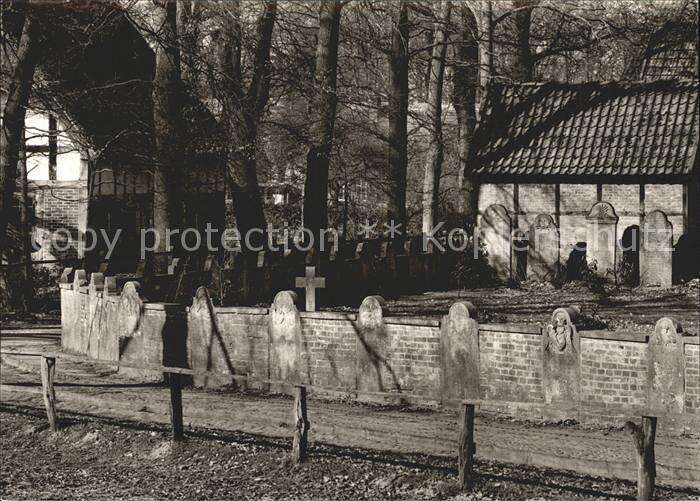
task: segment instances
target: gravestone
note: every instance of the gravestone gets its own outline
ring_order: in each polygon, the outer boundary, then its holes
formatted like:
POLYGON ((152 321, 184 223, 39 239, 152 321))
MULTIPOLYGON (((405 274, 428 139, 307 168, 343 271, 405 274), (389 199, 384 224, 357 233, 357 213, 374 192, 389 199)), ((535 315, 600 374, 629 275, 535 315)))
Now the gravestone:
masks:
POLYGON ((486 248, 488 263, 494 270, 498 278, 502 280, 509 280, 511 277, 511 232, 512 226, 511 219, 505 207, 498 204, 493 204, 488 207, 482 216, 480 228, 481 238, 486 248))
POLYGON ((606 202, 599 202, 594 204, 586 217, 588 225, 587 232, 587 261, 590 267, 595 265, 596 274, 602 277, 607 277, 609 272, 614 272, 616 264, 617 238, 617 224, 619 219, 612 205, 606 202))
POLYGON ((397 287, 397 265, 396 250, 392 241, 381 243, 379 258, 379 261, 381 272, 380 290, 388 297, 394 297, 401 293, 400 292, 397 287))
POLYGON ((575 325, 579 312, 577 308, 569 307, 567 308, 558 308, 552 313, 551 321, 547 326, 543 334, 542 356, 543 364, 542 382, 544 395, 546 403, 566 402, 573 405, 579 401, 580 395, 580 338, 575 325))
POLYGON ((527 278, 531 280, 542 281, 551 281, 557 276, 559 269, 559 231, 552 217, 547 214, 541 214, 536 217, 535 222, 531 225, 529 233, 529 242, 527 262, 527 278))
POLYGON ((61 279, 66 281, 60 284, 61 294, 61 308, 62 322, 61 344, 62 348, 72 351, 78 351, 79 343, 81 323, 81 304, 82 300, 79 291, 86 281, 86 275, 84 270, 72 270, 72 268, 66 268, 61 279))
POLYGON ((657 210, 645 215, 642 234, 642 246, 640 258, 640 285, 659 285, 665 288, 672 287, 673 237, 673 227, 664 212, 657 210))
POLYGON ((685 386, 685 367, 684 346, 681 327, 676 321, 665 316, 657 322, 649 342, 647 384, 648 393, 647 406, 651 411, 661 415, 668 414, 679 414, 684 412, 685 386))
POLYGON ((471 302, 458 302, 452 305, 447 315, 443 317, 441 324, 441 342, 442 364, 441 397, 444 403, 452 403, 456 400, 467 398, 480 399, 479 378, 479 359, 478 324, 475 319, 476 309, 471 302))
POLYGON ((281 291, 276 295, 270 308, 268 324, 270 344, 270 380, 285 381, 292 383, 302 383, 302 355, 303 351, 302 340, 301 319, 296 305, 297 299, 296 293, 292 291, 281 291))
POLYGON ((119 338, 130 338, 140 334, 140 325, 143 307, 143 300, 140 294, 140 283, 131 281, 125 284, 120 295, 118 305, 119 312, 117 326, 119 338))
POLYGON ((321 277, 316 277, 316 266, 305 266, 305 277, 297 277, 295 283, 296 287, 305 289, 305 311, 310 312, 316 311, 316 288, 325 288, 326 285, 325 278, 321 277))
POLYGON ((84 353, 93 358, 99 358, 99 346, 105 318, 104 311, 104 300, 103 293, 105 280, 103 273, 95 272, 90 274, 90 282, 88 286, 88 318, 86 334, 86 338, 81 353, 84 353))
POLYGON ((103 273, 94 272, 96 273, 91 273, 89 286, 88 290, 90 295, 95 295, 99 292, 101 292, 104 290, 105 282, 105 278, 103 273))
POLYGON ((389 340, 384 318, 385 301, 379 296, 369 296, 364 299, 358 312, 357 323, 358 338, 357 343, 357 388, 359 392, 377 392, 389 390, 398 387, 391 375, 386 358, 389 348, 389 340))

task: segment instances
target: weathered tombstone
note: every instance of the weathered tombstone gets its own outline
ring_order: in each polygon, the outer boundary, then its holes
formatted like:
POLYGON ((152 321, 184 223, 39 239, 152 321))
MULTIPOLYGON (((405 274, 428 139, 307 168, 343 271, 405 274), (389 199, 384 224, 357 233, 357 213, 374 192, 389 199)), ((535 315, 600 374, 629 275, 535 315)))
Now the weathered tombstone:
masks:
POLYGON ((579 309, 572 307, 558 308, 552 314, 551 323, 547 325, 542 337, 542 356, 543 364, 542 381, 545 403, 562 402, 576 404, 580 397, 580 338, 575 325, 575 321, 579 314, 579 309))
POLYGON ((59 284, 72 284, 72 278, 74 271, 75 270, 71 267, 66 267, 62 272, 62 273, 59 279, 59 284))
POLYGON ((476 309, 471 302, 458 302, 452 305, 447 315, 443 317, 441 325, 442 378, 441 383, 442 400, 447 403, 466 398, 475 399, 480 398, 479 381, 479 357, 478 324, 475 319, 476 309))
POLYGON ((120 340, 120 351, 121 353, 122 339, 129 338, 139 335, 139 329, 141 320, 143 305, 143 301, 140 295, 140 283, 131 281, 125 283, 119 298, 118 307, 118 320, 116 326, 120 340))
POLYGON ((683 413, 685 396, 685 368, 684 345, 682 337, 682 327, 673 319, 665 317, 658 320, 649 342, 647 382, 648 395, 647 406, 651 412, 662 415, 683 413))
POLYGON ((281 291, 275 297, 269 311, 270 363, 270 379, 276 381, 286 381, 290 383, 302 383, 302 355, 303 351, 302 342, 301 320, 296 304, 298 295, 291 291, 281 291))
POLYGON ((89 285, 88 290, 91 295, 93 295, 104 290, 105 282, 105 278, 103 274, 95 272, 97 273, 91 273, 89 285))
POLYGON ((137 264, 135 274, 136 277, 144 277, 146 273, 146 262, 144 261, 139 261, 137 264))
POLYGON ((172 259, 172 260, 169 264, 167 269, 167 273, 170 275, 176 274, 181 264, 181 258, 177 257, 172 259))
POLYGON ((423 239, 420 235, 418 238, 414 237, 407 241, 408 257, 408 276, 411 290, 424 290, 425 286, 424 277, 425 279, 424 266, 423 239))
POLYGON ((657 210, 645 215, 642 234, 642 246, 640 260, 640 285, 659 285, 665 288, 672 287, 673 237, 673 227, 663 211, 657 210))
POLYGON ((379 296, 369 296, 364 299, 358 312, 357 323, 358 336, 357 343, 357 389, 361 392, 380 392, 396 388, 398 384, 392 380, 391 372, 388 368, 388 364, 386 359, 389 347, 389 340, 384 318, 384 312, 385 304, 384 299, 379 296))
POLYGON ((102 324, 105 319, 104 312, 104 303, 103 294, 105 282, 104 274, 95 272, 91 274, 88 289, 89 302, 88 319, 85 343, 82 352, 93 358, 99 358, 99 351, 100 335, 102 331, 102 324))
POLYGON ((87 276, 85 270, 76 270, 74 274, 73 287, 74 292, 79 290, 79 289, 87 284, 87 276))
POLYGON ((380 290, 389 297, 393 297, 397 295, 397 266, 396 251, 393 245, 393 242, 384 242, 381 244, 379 258, 381 273, 380 290))
POLYGON ((117 284, 116 277, 112 276, 109 276, 104 278, 104 291, 105 295, 113 295, 118 292, 117 288, 117 284))
POLYGON ((552 217, 548 214, 541 214, 536 217, 534 224, 530 226, 529 237, 529 244, 527 262, 527 278, 532 280, 543 281, 552 281, 558 273, 559 267, 559 231, 552 217))
POLYGON ((509 280, 511 277, 511 240, 512 222, 507 210, 504 206, 497 204, 493 204, 488 207, 481 218, 481 238, 486 248, 489 265, 493 268, 498 278, 502 280, 509 280))
POLYGON ((586 252, 589 265, 595 265, 596 274, 602 277, 606 277, 609 272, 614 272, 616 265, 617 239, 617 224, 619 219, 612 205, 606 202, 599 202, 593 205, 589 213, 586 217, 588 223, 586 252))

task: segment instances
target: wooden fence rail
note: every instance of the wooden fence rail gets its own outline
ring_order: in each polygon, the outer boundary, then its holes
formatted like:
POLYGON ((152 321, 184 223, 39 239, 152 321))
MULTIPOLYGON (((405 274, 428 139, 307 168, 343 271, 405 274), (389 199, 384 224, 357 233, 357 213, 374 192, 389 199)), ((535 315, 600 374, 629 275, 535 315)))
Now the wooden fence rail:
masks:
MULTIPOLYGON (((90 363, 160 372, 167 374, 170 394, 170 403, 169 408, 173 441, 180 441, 184 439, 182 386, 182 375, 224 375, 233 379, 265 384, 272 384, 290 388, 294 397, 293 412, 293 438, 291 458, 294 463, 300 463, 308 459, 308 434, 311 426, 307 414, 307 388, 314 388, 328 390, 328 388, 304 384, 295 384, 288 381, 263 379, 242 375, 233 375, 216 371, 199 371, 183 368, 162 366, 155 364, 134 364, 90 358, 90 363)), ((476 453, 475 428, 475 405, 541 405, 540 401, 531 403, 474 399, 452 401, 461 405, 457 464, 459 485, 464 489, 471 489, 474 481, 474 457, 476 453)), ((638 468, 637 479, 637 501, 650 501, 653 497, 656 473, 656 465, 654 449, 657 421, 657 416, 642 416, 642 426, 627 421, 625 427, 632 434, 638 468)), ((41 373, 42 393, 50 428, 53 432, 58 429, 54 383, 56 362, 57 358, 85 360, 83 358, 64 354, 52 354, 12 352, 0 352, 0 355, 10 355, 34 357, 41 357, 41 373)), ((387 392, 371 392, 372 395, 393 396, 406 394, 387 392)))

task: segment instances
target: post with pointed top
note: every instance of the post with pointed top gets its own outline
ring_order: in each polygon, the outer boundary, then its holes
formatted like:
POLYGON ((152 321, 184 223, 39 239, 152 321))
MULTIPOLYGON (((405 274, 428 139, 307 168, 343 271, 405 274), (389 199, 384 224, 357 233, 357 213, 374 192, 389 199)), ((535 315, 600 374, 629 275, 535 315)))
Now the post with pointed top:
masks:
POLYGON ((473 468, 474 456, 476 449, 476 445, 474 441, 474 432, 475 404, 463 403, 460 419, 461 425, 461 430, 459 439, 458 460, 458 478, 459 484, 462 489, 470 489, 473 484, 473 468))
POLYGON ((294 432, 292 454, 292 459, 293 463, 297 464, 305 461, 307 457, 308 441, 308 433, 310 426, 307 415, 307 394, 305 386, 295 386, 294 417, 294 432))

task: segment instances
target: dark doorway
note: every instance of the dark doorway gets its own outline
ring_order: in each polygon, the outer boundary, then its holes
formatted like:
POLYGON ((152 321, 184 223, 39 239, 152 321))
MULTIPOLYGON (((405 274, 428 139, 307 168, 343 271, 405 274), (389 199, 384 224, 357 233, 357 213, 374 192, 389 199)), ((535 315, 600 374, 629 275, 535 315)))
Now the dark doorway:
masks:
POLYGON ((640 227, 637 225, 631 225, 625 229, 619 243, 621 250, 621 257, 616 271, 618 283, 622 285, 633 286, 639 285, 640 276, 639 265, 640 239, 640 227))
POLYGON ((527 280, 527 265, 529 246, 529 233, 519 229, 516 229, 513 234, 512 246, 513 260, 513 277, 515 281, 520 282, 527 280))

